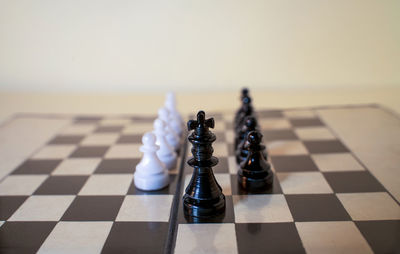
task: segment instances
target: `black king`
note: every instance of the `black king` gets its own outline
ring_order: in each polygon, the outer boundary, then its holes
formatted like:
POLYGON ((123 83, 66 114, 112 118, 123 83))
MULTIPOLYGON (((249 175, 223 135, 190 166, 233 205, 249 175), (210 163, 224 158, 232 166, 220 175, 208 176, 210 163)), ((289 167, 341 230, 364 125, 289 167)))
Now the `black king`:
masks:
POLYGON ((218 164, 218 159, 212 155, 213 153, 213 149, 212 144, 216 139, 215 135, 208 128, 214 128, 214 118, 206 119, 204 111, 199 111, 197 115, 197 120, 189 120, 187 126, 189 131, 194 130, 188 138, 192 145, 191 151, 193 156, 187 162, 190 166, 194 168, 192 177, 189 184, 185 189, 185 193, 183 197, 184 211, 186 215, 197 217, 207 217, 220 214, 225 211, 225 197, 220 186, 217 182, 213 173, 212 167, 218 164))

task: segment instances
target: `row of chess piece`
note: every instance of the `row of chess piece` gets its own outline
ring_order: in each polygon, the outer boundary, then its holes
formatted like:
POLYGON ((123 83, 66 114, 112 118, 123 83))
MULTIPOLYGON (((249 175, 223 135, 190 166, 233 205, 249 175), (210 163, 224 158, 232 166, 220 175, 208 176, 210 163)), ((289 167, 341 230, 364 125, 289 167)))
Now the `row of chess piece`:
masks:
POLYGON ((252 102, 248 89, 244 88, 241 95, 241 106, 235 115, 234 124, 235 138, 234 145, 235 149, 236 161, 239 166, 238 175, 238 179, 239 183, 243 189, 254 192, 270 188, 273 181, 273 174, 271 170, 271 167, 267 160, 267 153, 265 145, 262 144, 262 137, 255 113, 253 109, 252 102))
POLYGON ((148 191, 159 190, 169 185, 169 177, 168 170, 176 169, 179 149, 183 141, 183 123, 182 118, 176 108, 176 101, 175 94, 171 92, 167 93, 164 106, 158 110, 158 118, 154 121, 153 126, 154 130, 145 133, 142 138, 143 145, 140 147, 140 151, 144 154, 137 166, 134 175, 134 183, 136 187, 141 190, 148 191))
MULTIPOLYGON (((183 198, 183 205, 185 216, 198 218, 216 216, 224 216, 225 206, 225 197, 222 189, 215 177, 212 169, 218 162, 218 158, 214 158, 212 144, 217 138, 208 128, 214 128, 214 118, 206 119, 204 111, 199 111, 197 115, 197 120, 190 120, 188 123, 188 129, 193 131, 188 139, 192 146, 191 152, 193 156, 188 160, 188 164, 194 168, 191 180, 185 191, 183 198)), ((234 122, 236 158, 237 162, 240 166, 238 173, 238 181, 241 187, 247 191, 252 192, 256 192, 270 188, 273 181, 273 175, 270 164, 267 161, 266 147, 262 143, 262 137, 251 102, 248 89, 243 89, 241 97, 242 104, 235 116, 234 122)))

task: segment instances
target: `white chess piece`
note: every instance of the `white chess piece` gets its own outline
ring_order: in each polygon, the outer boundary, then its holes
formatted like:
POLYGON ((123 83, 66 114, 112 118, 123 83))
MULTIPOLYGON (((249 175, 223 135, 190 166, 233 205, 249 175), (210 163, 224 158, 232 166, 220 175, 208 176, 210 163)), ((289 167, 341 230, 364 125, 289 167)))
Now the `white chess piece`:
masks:
POLYGON ((138 189, 148 191, 161 189, 169 184, 169 178, 167 169, 164 163, 159 160, 156 153, 159 147, 156 143, 156 137, 152 132, 148 132, 143 135, 142 141, 143 145, 140 147, 140 151, 144 154, 140 162, 136 167, 136 170, 134 174, 134 184, 138 189))
POLYGON ((154 133, 156 137, 156 144, 161 147, 160 148, 156 153, 159 159, 165 164, 168 169, 172 169, 176 168, 177 160, 177 155, 173 147, 170 146, 167 141, 166 138, 167 133, 165 129, 166 127, 166 123, 162 120, 157 118, 154 122, 154 133))
POLYGON ((165 129, 167 133, 166 135, 166 139, 169 144, 175 149, 173 150, 178 150, 180 146, 180 138, 173 128, 171 127, 170 123, 169 114, 168 110, 164 107, 163 107, 159 109, 158 114, 158 118, 162 120, 166 123, 166 127, 165 129))
POLYGON ((178 111, 176 107, 176 98, 174 93, 172 92, 168 92, 166 95, 165 106, 168 110, 170 114, 170 117, 172 122, 171 124, 174 129, 175 129, 179 136, 182 134, 183 128, 183 123, 182 118, 178 111))

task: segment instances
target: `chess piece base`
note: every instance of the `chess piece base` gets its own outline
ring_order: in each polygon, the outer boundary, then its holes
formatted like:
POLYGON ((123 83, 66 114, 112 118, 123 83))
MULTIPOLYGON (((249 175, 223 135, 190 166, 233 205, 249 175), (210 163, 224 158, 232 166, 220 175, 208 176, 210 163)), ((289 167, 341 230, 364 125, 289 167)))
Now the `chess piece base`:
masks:
POLYGON ((273 173, 271 172, 264 177, 258 178, 251 178, 244 175, 246 175, 241 168, 238 172, 238 181, 240 185, 243 189, 251 191, 255 191, 271 187, 273 182, 273 173))

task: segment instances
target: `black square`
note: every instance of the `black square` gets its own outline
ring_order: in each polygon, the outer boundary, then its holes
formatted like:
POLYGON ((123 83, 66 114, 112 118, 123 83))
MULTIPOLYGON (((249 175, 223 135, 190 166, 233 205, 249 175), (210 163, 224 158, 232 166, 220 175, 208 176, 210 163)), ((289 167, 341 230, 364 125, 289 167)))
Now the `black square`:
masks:
POLYGON ((4 254, 9 253, 36 253, 48 236, 55 226, 57 222, 12 222, 6 221, 0 228, 0 253, 4 254))
POLYGON ((400 220, 389 220, 387 221, 356 221, 355 223, 362 234, 369 244, 372 249, 375 253, 400 253, 400 220))
POLYGON ((274 168, 277 172, 293 172, 314 171, 318 171, 318 168, 314 162, 310 157, 311 156, 303 155, 292 155, 290 156, 271 156, 271 160, 274 168))
POLYGON ((99 126, 94 132, 98 133, 102 133, 117 132, 117 133, 121 131, 124 127, 125 126, 99 126))
POLYGON ((22 204, 28 197, 29 196, 0 196, 0 221, 4 221, 8 219, 22 204))
POLYGON ((182 224, 203 223, 234 223, 234 212, 232 196, 225 196, 226 201, 225 212, 221 214, 215 216, 207 217, 195 217, 185 216, 183 208, 183 202, 181 201, 178 208, 178 216, 177 218, 178 224, 182 224))
POLYGON ((12 174, 49 174, 60 164, 62 160, 27 160, 16 169, 12 174))
POLYGON ((164 222, 115 222, 112 227, 108 237, 102 249, 102 253, 163 253, 166 243, 168 232, 168 223, 164 222))
POLYGON ((78 147, 70 156, 71 157, 81 158, 92 157, 103 157, 109 148, 109 146, 80 146, 82 147, 78 147))
POLYGON ((303 141, 304 144, 307 149, 310 153, 342 153, 349 152, 349 151, 340 141, 336 140, 331 140, 327 141, 303 141))
POLYGON ((231 187, 232 195, 245 195, 264 194, 282 194, 282 190, 280 184, 276 175, 274 175, 273 182, 272 186, 268 188, 262 189, 258 191, 252 192, 250 192, 242 188, 238 181, 238 178, 236 174, 231 174, 231 187))
POLYGON ((81 142, 84 137, 85 136, 77 135, 61 135, 63 136, 58 136, 52 139, 49 143, 50 144, 78 144, 81 142))
POLYGON ((131 117, 132 122, 141 123, 150 123, 154 122, 154 120, 158 117, 154 115, 150 115, 146 116, 144 115, 142 116, 137 116, 131 117))
POLYGON ((88 178, 88 176, 51 176, 45 180, 35 192, 34 195, 74 195, 78 194, 88 178))
POLYGON ((303 127, 320 126, 324 126, 324 123, 318 118, 301 118, 299 119, 290 119, 291 125, 295 127, 303 127))
POLYGON ((176 191, 177 179, 177 175, 171 174, 169 176, 169 181, 170 179, 169 185, 162 189, 153 191, 143 191, 136 188, 133 181, 132 182, 128 190, 128 195, 158 195, 167 194, 174 195, 176 191))
POLYGON ((61 220, 64 221, 114 221, 118 213, 124 199, 124 196, 77 196, 64 214, 61 220))
POLYGON ((297 140, 298 138, 294 131, 290 130, 264 130, 263 132, 262 130, 263 138, 264 142, 270 141, 281 140, 297 140))
POLYGON ((218 159, 219 161, 217 165, 212 168, 214 173, 229 173, 229 168, 228 161, 226 157, 219 157, 218 159))
POLYGON ((335 193, 347 193, 368 192, 381 192, 385 190, 381 184, 367 171, 350 171, 348 172, 325 172, 324 175, 326 179, 335 193))
POLYGON ((128 144, 137 143, 141 143, 142 135, 121 135, 117 141, 118 144, 128 144))
POLYGON ((270 118, 275 117, 273 118, 280 117, 284 117, 283 113, 281 112, 283 111, 277 110, 262 110, 257 112, 258 117, 267 118, 272 117, 270 118))
POLYGON ((97 174, 106 174, 111 173, 109 174, 126 173, 133 173, 135 170, 136 165, 140 162, 140 159, 103 159, 96 169, 94 173, 97 174))
POLYGON ((238 249, 239 254, 252 253, 252 254, 263 253, 305 253, 301 240, 294 223, 237 223, 235 226, 238 249))
POLYGON ((303 194, 301 195, 285 195, 287 202, 295 222, 318 221, 341 221, 352 220, 341 203, 338 199, 334 194, 303 194))
POLYGON ((228 156, 236 156, 236 150, 233 143, 228 143, 228 156))

